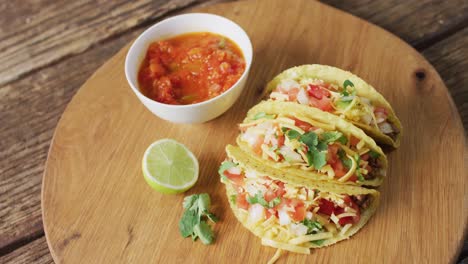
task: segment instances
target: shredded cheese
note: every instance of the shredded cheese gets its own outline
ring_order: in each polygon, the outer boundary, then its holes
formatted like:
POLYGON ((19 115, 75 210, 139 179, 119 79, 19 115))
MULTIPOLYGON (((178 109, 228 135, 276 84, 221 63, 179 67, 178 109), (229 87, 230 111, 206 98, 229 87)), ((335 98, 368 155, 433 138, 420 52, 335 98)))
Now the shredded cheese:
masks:
POLYGON ((281 249, 277 249, 276 253, 274 255, 267 263, 268 264, 273 264, 280 258, 282 254, 282 250, 281 249))
POLYGON ((354 173, 356 171, 357 165, 356 161, 352 157, 347 154, 346 156, 352 161, 352 165, 350 169, 345 175, 338 179, 338 181, 343 182, 347 181, 354 173))
POLYGON ((327 233, 321 233, 309 235, 306 235, 294 238, 294 239, 289 240, 289 243, 294 245, 298 245, 302 244, 306 242, 314 241, 323 239, 327 239, 333 237, 333 234, 329 232, 325 232, 327 233))
POLYGON ((297 253, 304 254, 310 254, 310 249, 306 247, 302 247, 285 243, 278 242, 273 240, 267 239, 262 238, 262 245, 267 246, 273 247, 279 249, 281 249, 297 253))
POLYGON ((345 235, 345 233, 349 230, 352 225, 353 224, 347 224, 341 229, 340 234, 341 236, 345 235))
POLYGON ((336 216, 336 217, 340 219, 346 217, 355 217, 356 215, 356 213, 350 212, 345 212, 347 213, 343 213, 336 216))

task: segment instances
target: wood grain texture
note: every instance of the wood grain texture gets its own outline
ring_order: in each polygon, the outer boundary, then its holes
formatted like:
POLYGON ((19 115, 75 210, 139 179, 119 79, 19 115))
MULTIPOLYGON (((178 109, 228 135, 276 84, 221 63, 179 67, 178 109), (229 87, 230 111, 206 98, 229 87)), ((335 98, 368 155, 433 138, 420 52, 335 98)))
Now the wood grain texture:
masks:
MULTIPOLYGON (((27 241, 43 234, 40 204, 40 192, 43 169, 53 132, 60 116, 68 103, 77 90, 90 75, 112 55, 142 32, 144 28, 138 28, 116 37, 111 41, 103 43, 77 56, 72 56, 63 61, 27 76, 19 80, 0 87, 0 133, 3 138, 0 142, 0 194, 0 253, 9 251, 27 241)), ((32 15, 40 6, 32 5, 27 8, 32 15)), ((11 2, 4 2, 0 7, 6 9, 11 2)), ((167 5, 172 8, 178 5, 167 5)), ((211 3, 220 1, 205 1, 211 3)), ((167 12, 174 10, 170 8, 167 12)), ((100 27, 104 25, 94 25, 100 27)))
POLYGON ((377 1, 371 0, 353 1, 331 0, 323 0, 321 1, 339 9, 353 14, 368 21, 376 24, 388 30, 418 48, 423 48, 467 26, 468 26, 468 1, 462 0, 438 1, 425 0, 413 1, 400 0, 390 1, 377 1))
POLYGON ((6 255, 0 257, 0 263, 5 264, 31 263, 40 264, 45 264, 54 263, 53 259, 52 259, 48 249, 45 237, 41 237, 41 238, 34 241, 6 255))
POLYGON ((28 8, 28 16, 16 20, 14 14, 0 19, 2 25, 0 47, 0 85, 13 80, 31 71, 38 69, 70 55, 80 53, 92 46, 112 36, 118 35, 134 27, 159 17, 170 11, 185 7, 198 1, 196 0, 173 0, 169 1, 157 0, 125 1, 127 0, 101 1, 88 0, 72 1, 60 0, 34 4, 30 5, 32 1, 4 1, 0 10, 15 10, 17 4, 24 5, 28 8))
POLYGON ((352 262, 373 261, 395 263, 404 261, 411 263, 432 262, 436 263, 452 261, 461 242, 467 217, 466 204, 468 192, 463 161, 465 149, 463 131, 460 120, 443 83, 434 69, 424 58, 402 41, 374 26, 315 2, 296 0, 294 5, 279 0, 271 1, 253 1, 213 6, 205 10, 227 16, 244 27, 253 40, 255 59, 249 81, 241 100, 222 117, 203 125, 172 125, 151 115, 138 101, 127 86, 123 72, 125 49, 103 66, 78 92, 67 108, 57 128, 49 156, 43 184, 43 213, 46 232, 54 258, 60 262, 170 262, 219 262, 219 258, 241 263, 253 259, 264 263, 275 251, 261 246, 259 241, 237 223, 229 210, 216 170, 223 157, 224 144, 233 142, 236 134, 235 123, 241 120, 247 109, 258 101, 258 92, 269 79, 283 69, 305 63, 319 63, 333 65, 353 71, 377 87, 393 105, 406 130, 401 149, 390 155, 389 178, 382 188, 383 202, 376 215, 364 229, 350 240, 326 249, 317 250, 310 257, 288 254, 287 261, 352 262), (214 210, 223 220, 214 228, 218 236, 216 244, 208 247, 179 236, 176 223, 182 213, 181 202, 184 195, 166 196, 152 191, 145 183, 141 175, 140 163, 141 155, 150 142, 163 137, 175 138, 191 148, 202 164, 200 181, 189 193, 208 191, 216 202, 214 210), (281 16, 289 18, 290 23, 278 24, 276 18, 281 16), (256 23, 255 17, 265 17, 265 23, 256 23), (395 50, 401 56, 395 56, 387 50, 395 50), (417 77, 421 71, 425 73, 424 78, 417 77), (410 241, 403 248, 401 241, 410 241), (452 175, 448 179, 439 175, 452 175))
POLYGON ((440 42, 424 51, 423 54, 435 67, 446 82, 447 85, 460 114, 466 131, 468 128, 468 71, 465 69, 468 69, 468 27, 452 36, 440 42))

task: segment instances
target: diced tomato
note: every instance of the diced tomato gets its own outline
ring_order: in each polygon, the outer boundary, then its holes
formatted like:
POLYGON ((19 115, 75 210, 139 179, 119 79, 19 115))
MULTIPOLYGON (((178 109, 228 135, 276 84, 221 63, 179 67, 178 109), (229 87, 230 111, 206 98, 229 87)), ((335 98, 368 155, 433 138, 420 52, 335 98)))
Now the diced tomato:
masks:
POLYGON ((350 145, 352 146, 356 146, 360 141, 359 139, 353 136, 351 136, 350 139, 350 145))
POLYGON ((244 177, 242 174, 233 174, 231 173, 227 170, 226 169, 223 173, 225 176, 235 184, 240 186, 243 185, 243 181, 244 177))
POLYGON ((382 107, 375 107, 374 109, 374 113, 381 113, 385 115, 386 117, 388 114, 388 113, 386 109, 382 107))
POLYGON ((306 122, 300 120, 295 118, 291 118, 294 120, 295 120, 295 126, 296 126, 307 132, 314 129, 315 127, 306 122))
POLYGON ((299 92, 299 88, 293 88, 289 90, 288 93, 289 101, 296 101, 297 97, 297 95, 299 92))
POLYGON ((335 163, 331 164, 331 166, 333 169, 335 173, 335 177, 339 178, 345 175, 347 171, 346 170, 346 169, 341 161, 342 160, 337 159, 335 163))
POLYGON ((331 99, 327 97, 322 97, 322 99, 318 99, 313 97, 310 97, 309 100, 309 104, 324 111, 329 112, 333 111, 333 108, 331 103, 331 99))
POLYGON ((304 205, 302 203, 302 205, 295 207, 295 211, 294 212, 290 212, 290 215, 291 219, 297 222, 303 221, 305 218, 306 213, 306 209, 304 205))
POLYGON ((360 157, 362 159, 360 160, 368 161, 369 157, 370 157, 369 154, 365 153, 367 154, 365 154, 360 157))
POLYGON ((356 174, 354 174, 347 180, 351 182, 356 182, 358 180, 358 176, 357 178, 356 174))
POLYGON ((335 144, 333 144, 328 146, 327 159, 327 163, 332 164, 336 163, 336 162, 338 159, 337 153, 339 149, 339 146, 335 144))
POLYGON ((277 145, 278 143, 278 147, 280 147, 284 145, 285 139, 284 135, 280 135, 282 136, 278 136, 277 141, 278 141, 277 145))
POLYGON ((315 85, 309 84, 307 91, 309 95, 314 97, 320 100, 321 99, 324 97, 330 97, 330 95, 331 95, 329 91, 317 85, 315 85))
POLYGON ((335 209, 334 203, 325 199, 320 199, 319 202, 319 208, 318 212, 329 216, 334 212, 334 207, 335 209))
POLYGON ((301 200, 297 199, 283 199, 285 202, 285 204, 294 208, 294 212, 288 212, 288 213, 292 220, 296 221, 297 222, 301 221, 305 219, 306 209, 305 205, 304 204, 301 200))
POLYGON ((278 197, 282 197, 286 192, 284 187, 284 183, 279 181, 275 181, 275 182, 278 186, 278 188, 275 193, 276 193, 277 198, 278 197))
POLYGON ((259 136, 252 147, 253 150, 256 154, 261 155, 262 153, 261 145, 264 143, 264 138, 263 136, 259 136))
POLYGON ((243 209, 248 210, 249 206, 249 204, 246 199, 246 193, 240 193, 242 194, 238 194, 236 198, 236 203, 237 207, 243 209))
POLYGON ((264 199, 268 202, 269 202, 276 198, 277 196, 275 192, 272 190, 270 189, 266 191, 264 195, 264 199))
POLYGON ((265 216, 266 214, 266 219, 268 219, 272 216, 277 216, 277 211, 274 209, 268 209, 267 211, 266 209, 265 216))

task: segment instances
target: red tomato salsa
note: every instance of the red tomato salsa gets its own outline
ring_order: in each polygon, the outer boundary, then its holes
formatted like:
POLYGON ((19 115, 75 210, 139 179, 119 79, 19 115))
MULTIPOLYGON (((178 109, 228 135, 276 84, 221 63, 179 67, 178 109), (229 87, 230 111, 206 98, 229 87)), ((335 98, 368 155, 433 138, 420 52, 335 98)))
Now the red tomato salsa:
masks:
POLYGON ((144 95, 158 102, 176 105, 197 103, 208 100, 219 95, 227 90, 238 81, 245 69, 245 60, 239 47, 231 40, 223 36, 206 32, 182 34, 175 37, 151 43, 139 70, 138 79, 140 89, 144 95))

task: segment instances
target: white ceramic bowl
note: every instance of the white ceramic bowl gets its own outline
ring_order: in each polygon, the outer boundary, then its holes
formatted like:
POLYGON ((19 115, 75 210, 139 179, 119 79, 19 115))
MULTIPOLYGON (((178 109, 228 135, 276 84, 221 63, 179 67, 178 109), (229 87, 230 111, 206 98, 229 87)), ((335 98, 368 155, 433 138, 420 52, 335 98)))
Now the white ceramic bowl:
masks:
POLYGON ((125 64, 125 71, 126 77, 131 88, 142 103, 153 113, 163 119, 177 123, 201 123, 212 119, 220 115, 230 108, 238 98, 244 88, 248 75, 253 55, 251 42, 248 36, 242 28, 232 21, 220 16, 210 14, 198 13, 192 13, 172 17, 164 20, 154 25, 142 33, 131 46, 127 54, 125 64), (138 82, 137 78, 139 68, 151 42, 190 32, 211 32, 225 36, 234 41, 240 48, 243 53, 245 59, 246 65, 245 71, 237 82, 229 89, 223 93, 206 101, 194 104, 186 105, 173 105, 160 103, 149 98, 142 94, 138 87, 138 82))

